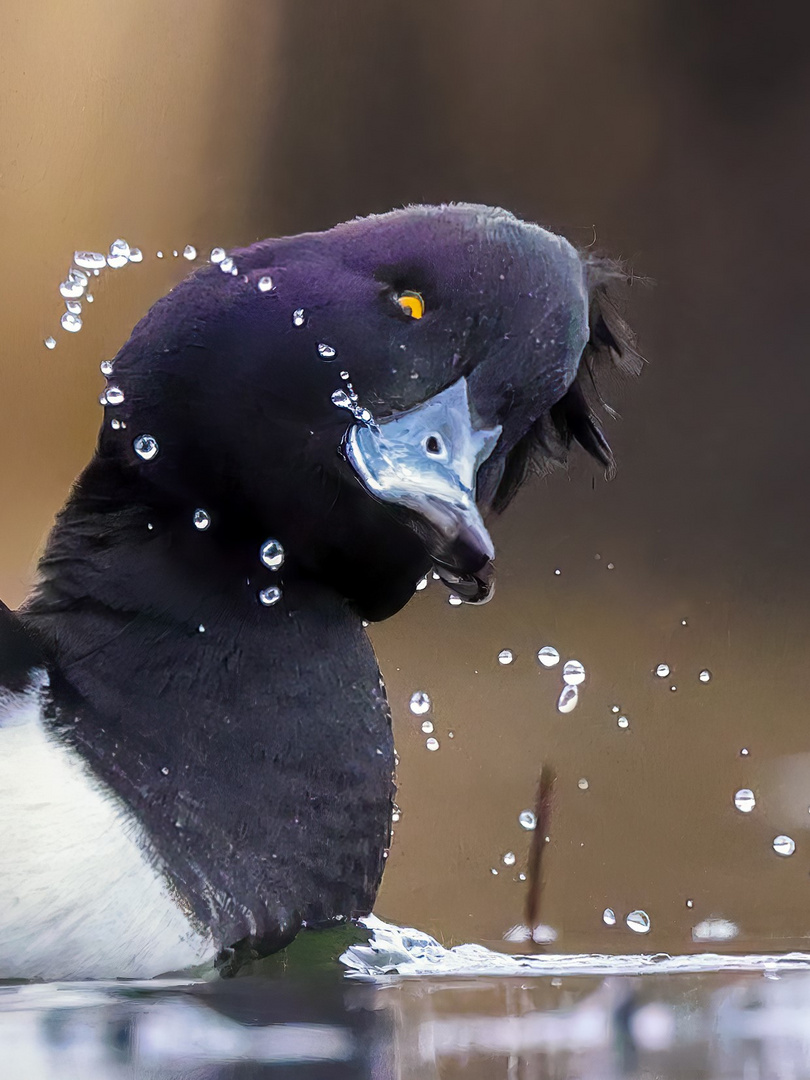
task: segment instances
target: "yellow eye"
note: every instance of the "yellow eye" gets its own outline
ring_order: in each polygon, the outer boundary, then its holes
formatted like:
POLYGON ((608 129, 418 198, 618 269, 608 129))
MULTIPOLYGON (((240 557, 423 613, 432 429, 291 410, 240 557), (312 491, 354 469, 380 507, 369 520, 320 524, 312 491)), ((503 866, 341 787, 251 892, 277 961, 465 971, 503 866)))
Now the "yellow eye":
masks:
POLYGON ((421 319, 425 312, 425 305, 422 297, 419 293, 412 291, 406 291, 399 294, 396 298, 397 303, 409 316, 415 319, 421 319))

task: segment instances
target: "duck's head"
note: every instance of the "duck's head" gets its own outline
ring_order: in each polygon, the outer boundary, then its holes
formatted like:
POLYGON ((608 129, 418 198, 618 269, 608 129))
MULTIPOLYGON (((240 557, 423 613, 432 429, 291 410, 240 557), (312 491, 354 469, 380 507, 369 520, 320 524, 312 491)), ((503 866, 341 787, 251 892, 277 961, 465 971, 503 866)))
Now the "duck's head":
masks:
POLYGON ((466 602, 484 602, 491 593, 494 550, 484 519, 511 499, 533 458, 575 438, 610 468, 612 457, 581 388, 600 352, 615 362, 631 355, 623 324, 605 311, 603 275, 565 240, 499 209, 470 205, 412 207, 339 225, 329 231, 260 242, 198 272, 155 305, 114 360, 98 456, 123 474, 127 488, 192 543, 251 549, 270 536, 285 549, 285 574, 329 582, 369 618, 383 618, 402 606, 430 567, 466 602), (202 531, 193 521, 197 509, 211 521, 202 531))

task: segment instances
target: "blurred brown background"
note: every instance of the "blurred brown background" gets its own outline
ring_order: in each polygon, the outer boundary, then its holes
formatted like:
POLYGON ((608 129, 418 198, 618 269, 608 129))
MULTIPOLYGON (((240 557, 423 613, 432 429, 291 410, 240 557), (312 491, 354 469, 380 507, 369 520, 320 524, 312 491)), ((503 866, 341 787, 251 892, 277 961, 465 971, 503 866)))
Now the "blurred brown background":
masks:
POLYGON ((3 15, 0 126, 0 228, 4 243, 0 380, 0 597, 16 605, 30 582, 35 553, 70 483, 92 451, 99 415, 99 361, 113 354, 145 308, 189 268, 170 253, 190 242, 202 251, 307 229, 413 201, 471 200, 499 204, 588 245, 626 258, 657 285, 631 293, 629 313, 650 363, 639 382, 611 391, 623 419, 608 426, 621 468, 610 485, 585 460, 530 486, 493 530, 499 553, 499 595, 484 609, 451 608, 436 582, 396 619, 372 630, 397 720, 402 813, 377 912, 455 940, 497 941, 521 916, 528 835, 518 824, 544 760, 559 774, 542 919, 556 929, 561 950, 691 950, 693 925, 714 914, 740 926, 733 949, 806 947, 810 926, 810 676, 805 667, 810 546, 806 260, 810 54, 789 5, 661 0, 417 0, 223 0, 6 2, 3 15), (119 235, 144 249, 145 263, 101 276, 76 336, 59 331, 61 282, 75 248, 103 250, 119 235), (556 712, 561 669, 543 670, 533 657, 545 643, 584 663, 589 674, 575 712, 556 712), (406 702, 416 688, 430 692, 439 751, 432 753, 406 702), (622 922, 634 907, 649 912, 653 932, 639 939, 622 922), (753 787, 758 805, 750 816, 734 810, 733 792, 753 787), (796 840, 795 855, 781 859, 770 846, 779 832, 796 840), (621 919, 615 930, 600 921, 608 904, 621 919), (629 729, 618 729, 613 703, 629 718, 629 729), (509 667, 496 662, 502 647, 516 654, 509 667), (673 669, 666 681, 651 673, 663 661, 673 669))

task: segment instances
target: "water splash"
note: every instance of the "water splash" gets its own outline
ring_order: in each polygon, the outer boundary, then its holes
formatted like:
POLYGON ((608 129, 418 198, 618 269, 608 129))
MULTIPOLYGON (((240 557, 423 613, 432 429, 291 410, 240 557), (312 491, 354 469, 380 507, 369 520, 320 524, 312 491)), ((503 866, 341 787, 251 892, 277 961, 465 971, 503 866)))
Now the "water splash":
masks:
POLYGON ((372 915, 358 921, 372 933, 367 944, 352 945, 340 958, 350 976, 375 979, 395 975, 405 977, 440 976, 571 976, 652 975, 727 971, 752 972, 810 970, 810 954, 797 952, 783 954, 727 955, 708 953, 671 956, 663 953, 614 955, 578 953, 573 954, 511 955, 496 952, 477 944, 465 944, 446 949, 430 936, 416 929, 388 924, 372 915))

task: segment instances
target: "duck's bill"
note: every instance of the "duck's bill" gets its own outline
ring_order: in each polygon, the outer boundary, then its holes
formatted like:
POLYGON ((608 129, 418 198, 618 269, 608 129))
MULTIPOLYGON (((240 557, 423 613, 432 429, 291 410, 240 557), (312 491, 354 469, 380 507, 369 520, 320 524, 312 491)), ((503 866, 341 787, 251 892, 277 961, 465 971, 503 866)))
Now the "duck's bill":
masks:
POLYGON ((405 520, 420 536, 441 580, 465 603, 482 604, 491 598, 494 586, 494 546, 474 499, 477 470, 492 452, 502 428, 483 430, 475 428, 464 378, 451 387, 411 410, 375 424, 352 426, 345 439, 345 455, 369 493, 403 511, 405 520))

